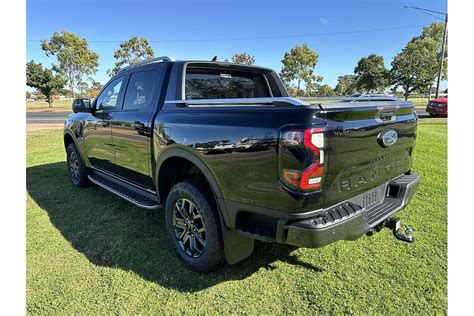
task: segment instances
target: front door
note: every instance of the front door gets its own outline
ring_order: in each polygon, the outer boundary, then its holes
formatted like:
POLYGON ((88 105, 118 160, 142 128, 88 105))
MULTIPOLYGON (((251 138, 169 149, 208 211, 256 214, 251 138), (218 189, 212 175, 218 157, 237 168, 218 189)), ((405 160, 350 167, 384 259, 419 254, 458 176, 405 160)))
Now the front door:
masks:
POLYGON ((115 163, 116 173, 128 180, 145 187, 153 189, 153 185, 151 173, 151 163, 150 152, 152 136, 152 120, 156 105, 158 101, 159 88, 164 70, 163 66, 154 64, 152 68, 131 72, 124 96, 123 106, 121 110, 117 111, 112 121, 112 136, 115 149, 115 163))
POLYGON ((121 104, 121 100, 123 93, 123 89, 124 77, 122 76, 110 82, 102 91, 93 104, 94 108, 89 118, 85 121, 83 130, 86 147, 86 153, 93 167, 102 169, 112 171, 115 163, 115 157, 114 146, 112 138, 112 130, 111 123, 117 109, 121 104))

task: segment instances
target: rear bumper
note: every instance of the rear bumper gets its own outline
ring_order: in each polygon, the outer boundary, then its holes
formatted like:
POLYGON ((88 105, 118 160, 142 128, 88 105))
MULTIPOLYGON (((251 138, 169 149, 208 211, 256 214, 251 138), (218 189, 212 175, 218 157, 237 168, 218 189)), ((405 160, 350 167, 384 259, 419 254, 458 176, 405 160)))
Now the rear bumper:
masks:
POLYGON ((301 247, 316 248, 333 242, 339 240, 355 240, 382 223, 394 213, 405 207, 411 199, 420 181, 420 177, 416 174, 405 175, 382 185, 369 192, 373 192, 383 197, 375 204, 365 208, 364 203, 367 203, 367 192, 324 210, 324 212, 315 217, 306 219, 288 224, 281 223, 278 228, 276 234, 276 240, 279 242, 301 247))

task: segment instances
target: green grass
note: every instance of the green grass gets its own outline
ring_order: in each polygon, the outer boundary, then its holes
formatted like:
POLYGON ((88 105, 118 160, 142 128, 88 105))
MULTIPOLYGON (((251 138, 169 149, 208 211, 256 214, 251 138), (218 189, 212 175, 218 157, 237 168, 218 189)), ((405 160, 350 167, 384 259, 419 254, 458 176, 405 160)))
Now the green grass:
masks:
MULTIPOLYGON (((48 105, 48 103, 44 101, 33 101, 35 102, 30 101, 26 101, 26 109, 29 110, 49 110, 48 105)), ((52 108, 53 110, 57 109, 58 110, 71 111, 71 107, 72 101, 70 100, 57 100, 52 103, 52 108)))
POLYGON ((351 242, 341 241, 319 249, 292 249, 283 245, 257 243, 254 254, 246 260, 208 275, 201 275, 190 271, 182 265, 174 254, 165 231, 163 213, 140 209, 95 186, 84 189, 72 188, 67 176, 61 130, 27 130, 27 313, 91 314, 120 313, 262 313, 269 314, 280 313, 435 314, 446 314, 447 307, 447 125, 423 125, 419 127, 413 169, 422 176, 422 182, 411 204, 398 215, 403 223, 413 225, 417 242, 408 244, 395 240, 389 230, 351 242))
POLYGON ((420 97, 416 98, 408 98, 408 101, 410 101, 416 106, 414 107, 421 108, 425 108, 427 106, 428 102, 428 98, 423 98, 420 97))
POLYGON ((448 118, 422 118, 424 119, 419 119, 418 124, 419 125, 447 125, 448 121, 448 118))

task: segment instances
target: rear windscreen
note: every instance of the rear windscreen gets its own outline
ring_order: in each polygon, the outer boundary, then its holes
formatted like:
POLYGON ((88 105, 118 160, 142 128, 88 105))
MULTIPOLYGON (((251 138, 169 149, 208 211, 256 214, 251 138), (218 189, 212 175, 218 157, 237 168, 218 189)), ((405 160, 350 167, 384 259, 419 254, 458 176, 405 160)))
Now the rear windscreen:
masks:
POLYGON ((185 90, 185 98, 189 100, 194 99, 216 99, 239 98, 261 98, 270 96, 264 79, 261 74, 255 74, 236 71, 207 69, 188 69, 186 73, 185 90))

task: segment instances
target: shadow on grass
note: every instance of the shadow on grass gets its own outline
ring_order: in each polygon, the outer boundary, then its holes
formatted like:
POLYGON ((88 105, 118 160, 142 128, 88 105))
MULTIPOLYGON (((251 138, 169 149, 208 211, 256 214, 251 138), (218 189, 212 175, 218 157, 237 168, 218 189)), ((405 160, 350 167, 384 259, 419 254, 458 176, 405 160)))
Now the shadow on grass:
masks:
POLYGON ((225 266, 215 272, 205 275, 192 272, 183 265, 174 253, 165 228, 163 212, 159 210, 147 210, 136 207, 97 186, 92 186, 82 189, 73 187, 69 182, 65 162, 50 163, 27 168, 27 191, 41 209, 47 212, 52 223, 72 246, 87 257, 89 261, 97 265, 125 270, 136 274, 148 281, 155 282, 165 287, 185 292, 193 292, 230 280, 237 280, 246 278, 262 268, 271 270, 275 268, 274 262, 278 260, 318 272, 323 270, 310 264, 301 261, 291 252, 294 248, 285 245, 261 243, 256 242, 254 253, 250 258, 231 266, 225 266))

